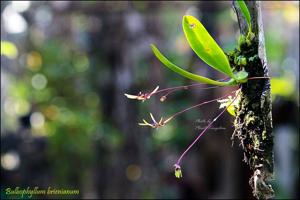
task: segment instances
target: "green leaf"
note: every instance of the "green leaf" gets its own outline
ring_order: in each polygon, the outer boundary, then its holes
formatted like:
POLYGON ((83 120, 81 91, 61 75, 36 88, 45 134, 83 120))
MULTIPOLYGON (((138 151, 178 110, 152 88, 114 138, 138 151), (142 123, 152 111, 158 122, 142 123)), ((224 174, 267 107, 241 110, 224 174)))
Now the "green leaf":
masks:
POLYGON ((247 6, 243 0, 238 0, 237 2, 243 14, 246 19, 249 29, 250 32, 251 30, 251 18, 250 13, 247 7, 247 6))
POLYGON ((219 71, 227 75, 232 78, 234 78, 234 76, 227 57, 223 51, 211 36, 202 24, 195 17, 191 16, 185 15, 182 21, 183 30, 187 39, 189 44, 195 53, 206 63, 210 66, 219 71))
POLYGON ((177 66, 171 62, 163 55, 161 53, 155 46, 156 45, 151 44, 151 47, 153 52, 158 59, 167 67, 173 71, 185 77, 195 81, 210 84, 220 86, 225 86, 232 85, 233 82, 231 81, 225 82, 221 82, 217 81, 195 74, 189 72, 177 66))

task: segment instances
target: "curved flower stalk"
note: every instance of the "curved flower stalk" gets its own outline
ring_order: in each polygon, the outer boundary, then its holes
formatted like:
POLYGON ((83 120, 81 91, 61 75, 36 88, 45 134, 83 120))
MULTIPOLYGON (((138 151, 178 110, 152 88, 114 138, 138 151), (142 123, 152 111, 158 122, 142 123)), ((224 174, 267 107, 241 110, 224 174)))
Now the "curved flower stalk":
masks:
POLYGON ((201 137, 213 124, 231 105, 235 100, 238 96, 239 91, 233 100, 215 117, 206 127, 203 131, 199 133, 199 135, 195 139, 187 148, 181 155, 175 164, 174 163, 175 169, 175 175, 177 178, 181 178, 182 176, 181 166, 180 165, 181 161, 186 154, 193 146, 201 137))

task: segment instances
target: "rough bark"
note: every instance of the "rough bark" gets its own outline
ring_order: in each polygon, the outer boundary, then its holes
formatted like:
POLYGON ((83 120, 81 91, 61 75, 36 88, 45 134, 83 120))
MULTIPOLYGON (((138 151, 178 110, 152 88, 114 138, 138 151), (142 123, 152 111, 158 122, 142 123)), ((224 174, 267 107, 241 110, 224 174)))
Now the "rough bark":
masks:
MULTIPOLYGON (((254 197, 261 199, 273 198, 274 194, 272 187, 268 182, 273 178, 273 145, 272 122, 270 87, 270 83, 269 79, 254 79, 242 84, 242 87, 239 104, 237 107, 237 113, 235 121, 235 130, 232 139, 237 137, 244 152, 244 160, 250 167, 253 172, 253 174, 249 182, 253 190, 254 197)), ((235 52, 234 57, 241 56, 245 57, 247 60, 247 64, 242 67, 250 75, 247 77, 269 77, 264 42, 264 36, 260 6, 260 2, 256 1, 249 1, 244 3, 246 3, 251 15, 252 30, 255 35, 254 39, 251 42, 251 44, 241 43, 239 47, 235 52)), ((245 19, 236 2, 234 0, 233 5, 236 12, 238 19, 241 34, 247 35, 248 29, 245 19)), ((233 57, 232 55, 229 62, 234 63, 233 57)), ((241 70, 241 67, 237 65, 236 70, 241 70)))

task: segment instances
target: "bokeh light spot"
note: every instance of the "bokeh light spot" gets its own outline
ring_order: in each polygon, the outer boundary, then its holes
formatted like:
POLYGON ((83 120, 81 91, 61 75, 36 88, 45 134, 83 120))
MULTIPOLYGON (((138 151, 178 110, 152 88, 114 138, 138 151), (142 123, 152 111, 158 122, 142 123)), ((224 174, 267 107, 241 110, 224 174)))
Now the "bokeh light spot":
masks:
POLYGON ((86 71, 89 67, 89 61, 88 57, 84 54, 76 56, 75 55, 73 62, 74 67, 77 72, 82 72, 86 71))
POLYGON ((29 1, 12 1, 12 6, 13 10, 15 10, 17 12, 24 12, 29 9, 31 2, 29 1))
POLYGON ((37 74, 33 76, 31 81, 33 88, 35 88, 37 90, 41 90, 45 88, 47 84, 47 81, 46 77, 42 74, 37 74))
POLYGON ((293 79, 290 77, 281 77, 277 78, 273 77, 270 82, 271 82, 271 92, 273 99, 275 95, 281 96, 288 97, 292 95, 293 94, 295 90, 294 83, 293 79))
POLYGON ((4 103, 4 110, 7 115, 14 116, 15 114, 14 103, 12 98, 7 98, 4 103))
POLYGON ((127 178, 131 181, 135 181, 139 180, 142 174, 142 170, 141 169, 138 165, 132 164, 130 165, 126 168, 126 174, 127 178))
POLYGON ((42 64, 42 58, 40 54, 41 53, 35 52, 30 52, 27 56, 26 62, 27 60, 27 65, 28 69, 30 69, 32 71, 37 71, 41 68, 42 64))
POLYGON ((288 6, 287 7, 287 8, 283 10, 283 16, 287 22, 291 24, 295 24, 295 25, 299 23, 299 6, 290 5, 288 6))
POLYGON ((4 55, 11 59, 13 59, 17 57, 18 55, 18 51, 16 46, 12 43, 7 41, 2 41, 1 39, 1 55, 4 55))
POLYGON ((22 116, 28 114, 30 110, 30 106, 29 102, 23 99, 21 99, 7 98, 4 102, 4 109, 5 113, 9 115, 10 116, 22 116))
POLYGON ((18 116, 22 116, 28 114, 30 110, 30 106, 29 102, 25 101, 27 100, 22 99, 18 99, 14 104, 14 108, 15 112, 18 116))
POLYGON ((58 107, 54 105, 49 105, 51 106, 46 107, 44 111, 45 116, 50 119, 53 120, 55 120, 57 117, 59 113, 59 111, 58 107))
POLYGON ((45 40, 45 35, 44 31, 37 27, 31 27, 29 30, 29 37, 31 42, 36 46, 42 46, 42 45, 45 40))
POLYGON ((42 113, 38 112, 34 112, 30 117, 30 122, 32 127, 35 128, 42 128, 44 126, 45 120, 44 115, 42 113))
POLYGON ((17 34, 26 31, 28 26, 27 23, 23 17, 13 9, 11 5, 9 5, 5 7, 5 8, 2 15, 4 22, 4 28, 8 33, 17 34))
POLYGON ((17 169, 20 165, 20 157, 18 153, 14 151, 9 151, 11 152, 7 152, 2 155, 1 156, 1 164, 2 168, 4 168, 6 170, 13 170, 17 169))
POLYGON ((39 27, 44 28, 45 28, 51 24, 53 17, 53 15, 50 9, 47 5, 48 4, 44 4, 44 5, 39 7, 35 13, 35 15, 34 17, 36 22, 39 27))

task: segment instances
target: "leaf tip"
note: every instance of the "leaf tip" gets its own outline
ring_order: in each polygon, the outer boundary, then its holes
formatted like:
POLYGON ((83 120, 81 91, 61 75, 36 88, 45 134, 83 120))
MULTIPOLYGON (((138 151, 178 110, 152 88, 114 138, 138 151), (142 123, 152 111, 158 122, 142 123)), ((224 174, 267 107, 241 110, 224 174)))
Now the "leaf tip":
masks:
POLYGON ((184 15, 183 18, 183 24, 187 24, 188 25, 192 28, 194 27, 196 22, 198 21, 194 16, 190 15, 184 15))
POLYGON ((150 47, 152 50, 156 49, 156 48, 155 44, 151 43, 150 46, 150 47))

